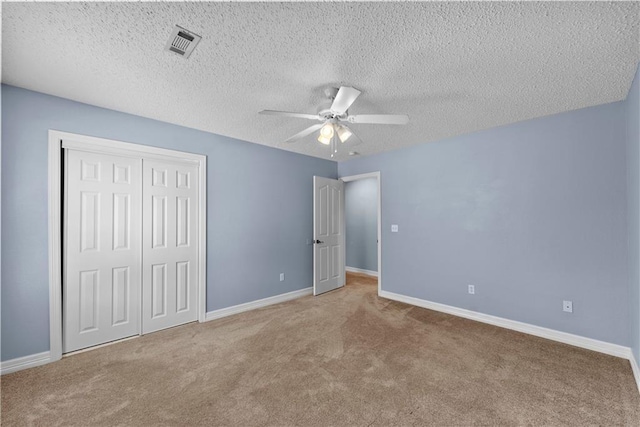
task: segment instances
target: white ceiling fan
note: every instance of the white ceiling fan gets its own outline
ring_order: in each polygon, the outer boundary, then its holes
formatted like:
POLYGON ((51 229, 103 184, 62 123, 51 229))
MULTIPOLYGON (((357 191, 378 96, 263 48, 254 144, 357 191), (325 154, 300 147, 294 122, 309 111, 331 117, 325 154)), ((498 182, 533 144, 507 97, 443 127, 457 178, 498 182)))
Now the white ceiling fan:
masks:
POLYGON ((366 124, 380 124, 403 125, 409 123, 409 117, 405 115, 372 114, 356 115, 349 115, 348 110, 362 92, 352 87, 341 86, 340 88, 329 88, 324 92, 333 101, 329 109, 322 109, 316 114, 297 113, 271 110, 262 110, 260 114, 299 118, 320 121, 321 123, 313 125, 290 137, 283 142, 290 143, 299 140, 319 130, 319 135, 317 139, 322 144, 331 146, 331 158, 337 153, 337 138, 342 144, 355 134, 345 123, 366 124))

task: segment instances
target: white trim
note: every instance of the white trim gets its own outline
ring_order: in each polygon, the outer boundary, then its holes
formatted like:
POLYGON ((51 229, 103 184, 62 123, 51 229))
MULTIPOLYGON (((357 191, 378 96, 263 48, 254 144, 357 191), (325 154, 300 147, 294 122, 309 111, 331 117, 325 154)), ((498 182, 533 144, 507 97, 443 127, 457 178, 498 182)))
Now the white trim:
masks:
POLYGON ((381 175, 379 171, 377 172, 373 172, 355 175, 340 178, 342 181, 347 182, 358 180, 373 178, 377 178, 381 175))
POLYGON ((283 302, 314 294, 313 293, 313 287, 310 287, 302 289, 254 301, 212 311, 206 313, 206 321, 213 320, 229 316, 283 302))
POLYGON ((48 136, 49 144, 48 178, 49 184, 49 269, 50 329, 50 353, 48 361, 56 361, 62 358, 62 265, 61 194, 62 148, 129 157, 162 160, 177 160, 195 163, 199 166, 199 207, 198 216, 199 226, 198 241, 199 259, 198 282, 198 321, 203 322, 206 316, 206 281, 207 193, 206 183, 207 175, 207 157, 203 155, 82 135, 53 130, 49 130, 48 136))
POLYGON ((640 368, 636 359, 632 351, 631 352, 630 357, 629 359, 634 376, 638 389, 639 393, 640 391, 640 368))
POLYGON ((0 367, 0 374, 2 375, 37 366, 43 365, 51 362, 50 351, 44 352, 17 358, 1 362, 0 367))
POLYGON ((49 133, 54 134, 57 139, 63 140, 63 148, 113 155, 138 158, 151 158, 159 160, 177 160, 198 163, 207 156, 203 155, 156 147, 101 138, 58 131, 50 130, 49 133))
POLYGON ((53 132, 49 131, 48 187, 49 207, 48 215, 49 219, 48 233, 49 237, 49 302, 50 352, 49 362, 60 360, 62 356, 62 246, 61 208, 62 204, 61 195, 62 151, 60 139, 53 132))
POLYGON ((206 254, 207 248, 207 176, 208 172, 207 167, 207 156, 201 156, 199 163, 199 210, 198 214, 199 222, 198 250, 199 258, 199 266, 198 275, 199 279, 198 294, 198 304, 197 309, 199 322, 204 322, 206 317, 206 301, 207 269, 207 256, 206 254))
POLYGON ((347 272, 350 272, 363 274, 375 277, 378 277, 378 272, 376 271, 369 270, 352 267, 346 266, 345 268, 347 272))
POLYGON ((378 295, 381 296, 382 290, 382 221, 381 202, 382 198, 381 187, 381 175, 380 171, 348 176, 338 178, 346 183, 347 182, 358 180, 373 178, 377 179, 377 236, 378 244, 377 248, 378 256, 378 271, 376 275, 378 279, 378 295))
POLYGON ((380 296, 384 298, 449 314, 528 334, 575 346, 630 360, 632 356, 631 349, 627 347, 580 336, 555 330, 485 314, 469 310, 438 303, 394 293, 393 292, 383 291, 380 296))

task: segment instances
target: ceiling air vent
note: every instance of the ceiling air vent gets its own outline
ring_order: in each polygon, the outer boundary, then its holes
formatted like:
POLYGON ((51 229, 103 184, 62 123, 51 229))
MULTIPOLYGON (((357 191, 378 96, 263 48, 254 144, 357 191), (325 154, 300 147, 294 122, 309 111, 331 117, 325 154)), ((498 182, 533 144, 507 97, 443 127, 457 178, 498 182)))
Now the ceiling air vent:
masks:
POLYGON ((201 39, 201 36, 191 32, 177 25, 176 25, 164 49, 168 50, 186 58, 190 56, 196 46, 201 39))

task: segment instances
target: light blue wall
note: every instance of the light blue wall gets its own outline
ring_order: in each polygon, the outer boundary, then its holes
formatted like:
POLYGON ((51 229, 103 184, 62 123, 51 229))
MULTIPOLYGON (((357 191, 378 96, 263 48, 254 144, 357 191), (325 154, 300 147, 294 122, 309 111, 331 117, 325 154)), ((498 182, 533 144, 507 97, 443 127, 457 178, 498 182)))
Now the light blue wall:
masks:
POLYGON ((441 141, 337 164, 216 135, 2 85, 2 306, 2 361, 48 350, 47 179, 47 129, 54 129, 208 155, 208 311, 310 286, 312 264, 310 247, 312 208, 312 175, 336 177, 381 170, 384 255, 383 289, 632 347, 640 360, 640 283, 638 276, 640 142, 638 135, 638 74, 627 101, 537 119, 441 141), (562 299, 574 300, 574 314, 561 312, 562 299), (476 284, 476 296, 466 294, 466 284, 476 284), (400 225, 400 233, 389 233, 392 222, 400 225), (279 272, 286 272, 287 281, 278 282, 279 272))
POLYGON ((625 141, 624 102, 618 102, 518 123, 445 140, 339 163, 339 176, 346 176, 375 171, 381 171, 382 199, 382 285, 384 290, 515 320, 622 345, 629 346, 629 315, 627 267, 625 141), (574 314, 562 312, 562 300, 573 300, 574 314), (476 285, 476 295, 467 294, 467 284, 476 285), (390 224, 399 224, 399 233, 390 233, 390 224))
POLYGON ((333 162, 287 152, 170 124, 104 109, 9 86, 2 85, 2 288, 1 293, 2 361, 49 350, 49 320, 47 232, 47 131, 52 129, 208 155, 207 310, 213 310, 312 286, 312 246, 306 244, 307 239, 312 239, 312 175, 336 178, 338 166, 333 162), (287 274, 284 282, 279 281, 279 272, 287 274))
POLYGON ((630 295, 630 321, 631 347, 636 359, 640 364, 640 236, 640 68, 636 74, 626 102, 626 110, 627 162, 628 184, 627 190, 628 206, 629 277, 630 295))
POLYGON ((377 179, 372 178, 347 182, 345 186, 346 257, 346 266, 373 271, 377 271, 377 179))

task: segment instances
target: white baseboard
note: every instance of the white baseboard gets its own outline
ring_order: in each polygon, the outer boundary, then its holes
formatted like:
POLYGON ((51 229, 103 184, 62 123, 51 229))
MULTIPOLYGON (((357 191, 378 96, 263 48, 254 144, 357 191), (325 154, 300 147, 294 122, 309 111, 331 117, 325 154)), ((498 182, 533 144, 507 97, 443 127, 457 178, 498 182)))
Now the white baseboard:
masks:
POLYGON ((313 287, 309 287, 303 289, 290 292, 262 299, 229 307, 211 311, 206 313, 205 321, 208 321, 225 317, 251 310, 283 302, 313 294, 313 287))
POLYGON ((371 276, 378 277, 378 272, 376 271, 369 270, 352 267, 346 266, 345 269, 348 272, 359 273, 371 276))
POLYGON ((631 352, 630 361, 632 369, 635 379, 639 392, 640 392, 640 368, 636 359, 633 353, 634 352, 631 352))
POLYGON ((406 296, 382 290, 379 294, 381 297, 457 316, 513 330, 594 351, 631 360, 632 355, 631 348, 580 336, 512 320, 485 314, 443 304, 406 296))
POLYGON ((33 367, 39 366, 50 362, 50 352, 46 351, 41 353, 30 355, 1 362, 0 367, 0 373, 2 375, 33 367))

